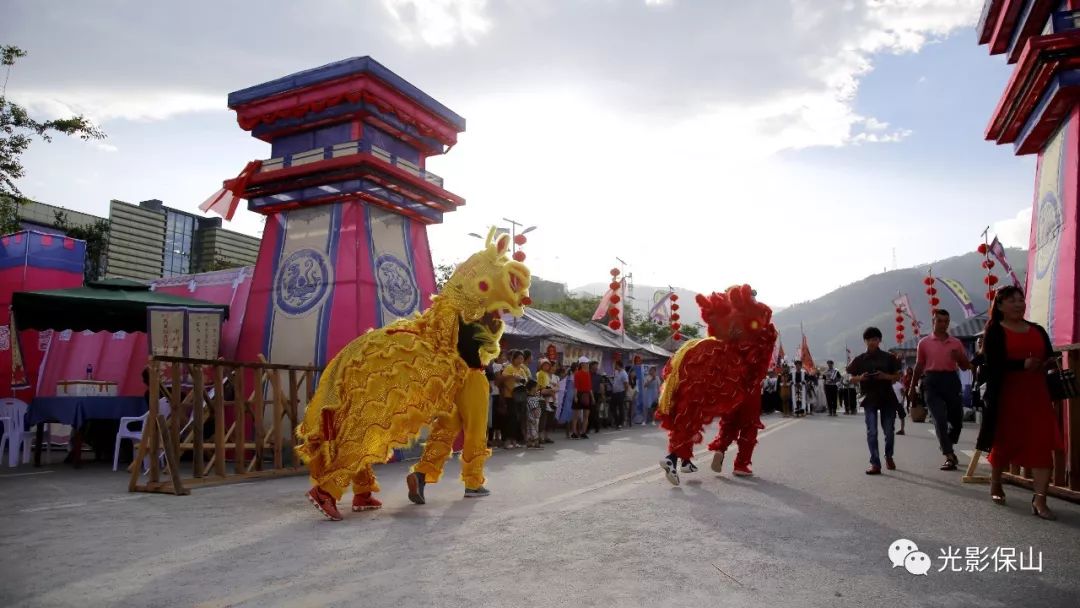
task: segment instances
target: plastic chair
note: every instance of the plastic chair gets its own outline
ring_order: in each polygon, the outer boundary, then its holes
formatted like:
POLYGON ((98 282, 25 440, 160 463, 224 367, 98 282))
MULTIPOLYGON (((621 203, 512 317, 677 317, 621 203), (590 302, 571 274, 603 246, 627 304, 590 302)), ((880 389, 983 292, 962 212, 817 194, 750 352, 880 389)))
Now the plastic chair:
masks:
POLYGON ((27 403, 15 398, 2 398, 0 402, 0 418, 3 424, 3 435, 0 439, 0 463, 6 450, 9 467, 15 468, 19 463, 18 457, 21 447, 23 463, 29 463, 33 432, 24 430, 25 418, 28 408, 27 403))
MULTIPOLYGON (((121 441, 125 439, 131 440, 133 444, 137 444, 141 442, 149 411, 139 417, 123 417, 120 419, 119 428, 116 438, 114 448, 114 456, 113 471, 118 471, 118 460, 121 441), (137 429, 132 428, 131 424, 140 423, 137 429)), ((163 398, 159 400, 159 413, 167 418, 171 412, 171 407, 167 398, 163 398)), ((163 449, 159 451, 163 454, 163 449)), ((148 463, 144 468, 148 468, 148 463)))

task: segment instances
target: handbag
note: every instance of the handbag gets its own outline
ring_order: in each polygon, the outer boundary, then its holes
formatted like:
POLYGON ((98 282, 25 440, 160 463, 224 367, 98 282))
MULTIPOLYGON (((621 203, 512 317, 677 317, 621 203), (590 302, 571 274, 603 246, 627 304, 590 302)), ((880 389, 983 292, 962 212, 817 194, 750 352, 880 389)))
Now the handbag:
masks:
POLYGON ((1078 389, 1076 373, 1069 369, 1061 369, 1055 368, 1047 372, 1047 383, 1050 394, 1052 400, 1057 401, 1076 398, 1080 393, 1080 389, 1078 389))

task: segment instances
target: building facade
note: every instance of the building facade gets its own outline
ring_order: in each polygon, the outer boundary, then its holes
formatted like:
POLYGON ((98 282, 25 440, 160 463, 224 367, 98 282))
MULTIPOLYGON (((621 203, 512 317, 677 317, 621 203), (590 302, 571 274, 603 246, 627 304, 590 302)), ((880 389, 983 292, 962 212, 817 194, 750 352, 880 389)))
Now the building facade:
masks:
MULTIPOLYGON (((254 265, 260 242, 258 238, 223 229, 220 218, 202 217, 165 206, 160 200, 153 199, 134 204, 116 200, 110 201, 108 241, 106 247, 103 278, 124 278, 146 281, 164 277, 191 274, 225 268, 254 265)), ((70 226, 83 227, 105 218, 36 202, 30 202, 20 207, 20 218, 24 228, 49 233, 61 232, 55 227, 57 213, 64 213, 70 226)))

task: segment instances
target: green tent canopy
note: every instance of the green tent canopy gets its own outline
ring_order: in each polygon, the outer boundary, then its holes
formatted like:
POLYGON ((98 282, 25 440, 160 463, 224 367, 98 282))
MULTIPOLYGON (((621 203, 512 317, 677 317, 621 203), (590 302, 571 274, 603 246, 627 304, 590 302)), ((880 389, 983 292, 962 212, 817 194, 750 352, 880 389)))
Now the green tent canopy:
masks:
POLYGON ((18 330, 33 329, 41 331, 51 329, 56 330, 126 332, 145 332, 147 328, 147 307, 166 306, 223 310, 224 317, 228 319, 228 306, 196 299, 151 291, 148 285, 124 279, 110 279, 87 283, 84 287, 28 292, 15 292, 12 297, 12 311, 18 330))

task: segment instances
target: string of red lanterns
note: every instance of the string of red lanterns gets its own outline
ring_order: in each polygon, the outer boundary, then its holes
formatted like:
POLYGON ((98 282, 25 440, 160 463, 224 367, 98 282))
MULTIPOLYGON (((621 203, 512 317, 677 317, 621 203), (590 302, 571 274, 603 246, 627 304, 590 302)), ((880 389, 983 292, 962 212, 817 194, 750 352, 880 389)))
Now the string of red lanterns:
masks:
POLYGON ((978 245, 977 252, 984 257, 982 264, 987 273, 983 281, 987 288, 985 296, 988 301, 993 301, 997 290, 996 286, 999 281, 997 276, 993 274, 992 270, 996 264, 990 257, 989 245, 985 242, 978 245))
POLYGON ((905 330, 904 321, 904 310, 899 306, 895 307, 896 317, 896 340, 898 345, 902 343, 905 339, 904 328, 905 330))
MULTIPOLYGON (((513 241, 516 246, 512 258, 519 263, 525 263, 526 255, 523 251, 517 248, 527 244, 527 237, 523 234, 519 234, 514 237, 513 241)), ((520 303, 524 306, 528 306, 532 304, 531 298, 525 296, 520 303)))
POLYGON ((609 271, 612 277, 612 281, 609 286, 613 294, 608 301, 613 305, 607 310, 608 315, 611 319, 608 323, 609 328, 615 331, 619 331, 622 326, 622 322, 620 319, 619 309, 616 305, 621 301, 621 297, 618 293, 621 287, 621 281, 619 280, 620 270, 617 268, 613 268, 609 271))
POLYGON ((681 326, 679 322, 680 316, 677 311, 679 310, 678 295, 674 293, 669 295, 671 315, 669 315, 670 321, 670 326, 673 333, 672 338, 675 341, 681 341, 683 337, 680 332, 681 326))
POLYGON ((930 269, 927 276, 924 280, 924 285, 928 286, 925 291, 928 297, 931 319, 936 314, 937 308, 940 303, 940 299, 937 297, 936 280, 932 273, 932 269, 930 269))

